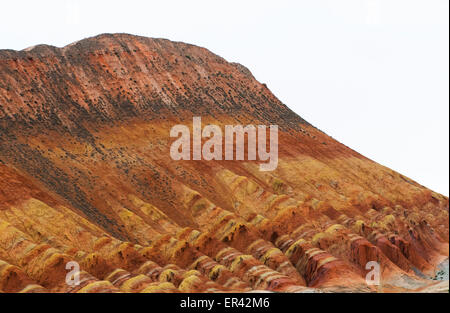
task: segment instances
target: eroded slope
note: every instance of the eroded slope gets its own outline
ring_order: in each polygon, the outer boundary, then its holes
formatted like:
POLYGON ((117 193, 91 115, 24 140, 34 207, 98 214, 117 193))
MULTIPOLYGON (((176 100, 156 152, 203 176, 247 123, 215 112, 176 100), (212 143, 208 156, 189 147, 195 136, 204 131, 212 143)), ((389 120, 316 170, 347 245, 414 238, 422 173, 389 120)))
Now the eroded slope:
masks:
POLYGON ((183 292, 246 291, 254 289, 300 292, 312 287, 334 291, 375 291, 364 283, 366 262, 377 261, 382 265, 382 290, 391 291, 417 290, 433 284, 425 276, 433 276, 436 265, 448 256, 448 198, 433 192, 402 175, 369 160, 322 133, 289 110, 242 65, 229 63, 205 49, 186 44, 120 34, 99 36, 81 41, 61 49, 40 45, 26 51, 0 51, 0 290, 7 292, 183 292), (204 125, 275 124, 280 125, 279 166, 274 172, 260 172, 257 162, 227 161, 174 161, 170 159, 170 127, 179 123, 191 126, 193 116, 201 116, 204 125), (73 289, 65 284, 65 264, 72 260, 79 262, 83 271, 81 285, 73 289))

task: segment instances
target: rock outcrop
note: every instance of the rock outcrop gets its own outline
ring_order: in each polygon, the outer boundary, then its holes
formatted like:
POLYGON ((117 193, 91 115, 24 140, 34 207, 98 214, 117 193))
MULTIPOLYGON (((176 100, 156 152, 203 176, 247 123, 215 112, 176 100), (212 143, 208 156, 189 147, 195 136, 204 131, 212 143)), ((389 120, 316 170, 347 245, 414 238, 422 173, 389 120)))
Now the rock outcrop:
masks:
POLYGON ((62 48, 41 45, 22 51, 0 50, 0 292, 207 292, 263 290, 293 292, 314 290, 337 291, 405 291, 424 290, 435 283, 426 277, 433 277, 438 264, 448 256, 449 236, 448 198, 429 190, 408 178, 368 159, 331 138, 299 117, 281 102, 242 65, 228 62, 205 49, 183 43, 118 34, 89 38, 62 48), (170 157, 170 129, 177 124, 192 125, 193 116, 201 116, 203 124, 228 125, 279 125, 279 164, 274 172, 261 172, 257 161, 173 161, 170 157), (377 261, 382 269, 381 290, 366 284, 366 263, 377 261), (81 268, 81 285, 72 287, 65 284, 68 261, 77 261, 81 268))

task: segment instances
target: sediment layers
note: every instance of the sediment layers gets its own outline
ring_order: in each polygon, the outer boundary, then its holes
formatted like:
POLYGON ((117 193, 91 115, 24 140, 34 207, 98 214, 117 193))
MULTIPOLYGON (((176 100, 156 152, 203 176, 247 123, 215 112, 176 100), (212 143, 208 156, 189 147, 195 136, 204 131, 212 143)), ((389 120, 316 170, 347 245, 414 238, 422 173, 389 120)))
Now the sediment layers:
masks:
POLYGON ((5 292, 211 292, 264 290, 288 292, 323 291, 414 291, 429 287, 437 264, 448 257, 448 198, 434 192, 403 176, 364 157, 321 132, 288 109, 242 65, 229 63, 205 49, 187 44, 120 34, 89 38, 60 49, 48 46, 38 46, 22 51, 0 50, 0 291, 5 292), (204 125, 279 125, 279 166, 274 172, 260 172, 258 161, 173 161, 170 157, 170 128, 178 123, 191 127, 193 116, 201 116, 204 125), (382 271, 382 289, 366 285, 366 264, 371 261, 380 263, 382 271), (70 287, 65 282, 68 261, 77 261, 82 269, 80 286, 70 287))

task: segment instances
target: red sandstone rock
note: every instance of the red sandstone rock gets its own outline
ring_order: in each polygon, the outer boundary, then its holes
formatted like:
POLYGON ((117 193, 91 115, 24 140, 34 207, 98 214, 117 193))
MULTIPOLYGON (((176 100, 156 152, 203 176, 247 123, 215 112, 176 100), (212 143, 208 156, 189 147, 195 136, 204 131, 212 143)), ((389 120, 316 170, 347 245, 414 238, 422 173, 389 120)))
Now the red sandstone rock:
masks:
POLYGON ((228 62, 205 49, 186 44, 114 33, 86 39, 60 49, 42 45, 23 51, 0 50, 0 290, 7 292, 203 292, 260 290, 301 291, 307 286, 330 291, 370 291, 375 289, 365 284, 366 262, 377 261, 382 265, 382 291, 426 290, 432 282, 417 276, 418 271, 431 275, 439 262, 448 256, 448 199, 393 171, 371 161, 329 137, 292 112, 271 93, 267 86, 258 82, 244 66, 228 62), (229 125, 279 125, 279 165, 274 172, 260 172, 256 161, 174 161, 170 159, 170 128, 179 123, 191 126, 193 116, 201 116, 204 124, 229 125), (65 262, 76 260, 82 268, 81 285, 75 288, 65 285, 65 262), (414 285, 401 278, 410 277, 414 285))

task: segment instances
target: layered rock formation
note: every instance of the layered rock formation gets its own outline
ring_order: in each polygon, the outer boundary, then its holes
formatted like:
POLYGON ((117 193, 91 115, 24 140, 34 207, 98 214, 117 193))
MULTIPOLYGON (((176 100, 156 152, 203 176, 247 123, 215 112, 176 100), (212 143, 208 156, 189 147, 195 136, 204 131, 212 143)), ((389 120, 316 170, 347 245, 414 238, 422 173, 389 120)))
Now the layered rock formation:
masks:
POLYGON ((387 168, 364 157, 321 132, 288 109, 242 65, 228 62, 205 49, 183 43, 118 34, 88 38, 63 48, 40 45, 23 51, 0 50, 0 292, 208 292, 264 290, 291 292, 316 291, 415 291, 434 285, 426 276, 433 276, 438 263, 448 257, 449 222, 448 217, 448 199, 387 168), (170 130, 176 123, 191 126, 193 116, 201 116, 204 124, 229 125, 279 125, 279 166, 274 172, 261 172, 256 161, 173 161, 170 157, 170 130), (381 264, 383 282, 380 287, 366 286, 366 265, 371 260, 381 264), (80 286, 68 286, 65 282, 68 261, 78 261, 82 271, 80 286))

